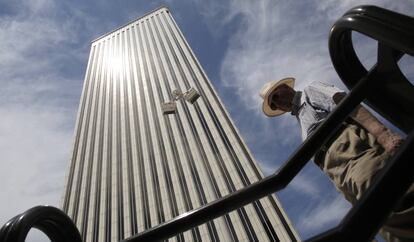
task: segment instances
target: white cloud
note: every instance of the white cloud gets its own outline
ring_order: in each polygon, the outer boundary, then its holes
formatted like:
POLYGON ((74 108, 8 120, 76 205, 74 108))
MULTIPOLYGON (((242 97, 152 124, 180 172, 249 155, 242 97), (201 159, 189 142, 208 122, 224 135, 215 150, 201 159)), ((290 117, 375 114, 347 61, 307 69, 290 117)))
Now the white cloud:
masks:
POLYGON ((345 215, 350 208, 350 204, 343 199, 341 195, 339 195, 331 200, 327 199, 320 200, 320 202, 316 208, 311 208, 308 213, 303 214, 302 218, 297 226, 298 229, 304 231, 317 231, 326 230, 332 228, 338 224, 345 215))
POLYGON ((0 224, 3 224, 6 220, 27 209, 36 205, 43 204, 51 204, 58 207, 58 200, 60 196, 55 195, 60 194, 63 186, 63 180, 64 172, 71 145, 70 140, 72 134, 72 130, 68 128, 67 120, 72 120, 66 116, 69 114, 63 110, 55 109, 30 105, 10 105, 0 107, 0 149, 2 156, 0 175, 1 190, 0 197, 2 204, 0 211, 0 224))
POLYGON ((292 182, 290 185, 292 187, 293 191, 299 194, 300 193, 309 197, 316 198, 321 198, 321 194, 322 192, 316 181, 308 176, 307 175, 299 174, 292 182))
POLYGON ((42 204, 49 204, 59 207, 59 201, 63 186, 63 178, 71 147, 71 141, 73 130, 75 112, 71 98, 80 94, 80 80, 65 78, 59 70, 65 60, 66 56, 75 57, 67 52, 69 45, 77 41, 74 22, 67 19, 60 21, 54 1, 44 0, 36 1, 17 1, 10 4, 18 11, 10 15, 0 15, 0 34, 2 38, 0 45, 0 67, 2 88, 0 90, 0 149, 1 156, 0 169, 0 199, 2 203, 0 207, 0 225, 16 215, 34 206, 42 204))

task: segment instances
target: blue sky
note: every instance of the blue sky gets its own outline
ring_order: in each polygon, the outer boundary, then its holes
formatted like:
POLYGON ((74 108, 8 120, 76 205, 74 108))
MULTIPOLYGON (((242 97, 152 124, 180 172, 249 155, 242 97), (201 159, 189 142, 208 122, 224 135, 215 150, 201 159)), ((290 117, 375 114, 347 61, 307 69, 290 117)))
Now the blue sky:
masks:
MULTIPOLYGON (((374 4, 409 15, 414 15, 414 2, 401 0, 358 1, 354 0, 344 1, 325 0, 315 1, 248 0, 210 1, 195 0, 137 1, 130 0, 106 1, 2 0, 0 6, 0 127, 0 225, 18 213, 39 204, 47 204, 58 206, 63 190, 65 173, 72 147, 75 121, 91 40, 140 16, 149 11, 162 5, 168 6, 246 142, 266 174, 274 172, 301 143, 299 130, 295 119, 289 115, 271 119, 261 114, 261 101, 258 93, 262 85, 268 81, 288 76, 296 76, 298 89, 315 80, 329 82, 343 88, 331 64, 327 44, 330 27, 345 11, 354 6, 364 4, 374 4)), ((350 207, 335 190, 328 179, 310 162, 295 180, 283 191, 278 193, 281 202, 303 239, 336 225, 350 207)), ((365 64, 372 64, 375 60, 375 42, 356 35, 358 53, 365 64)), ((409 75, 413 76, 414 65, 409 60, 405 66, 409 75)), ((35 233, 31 241, 40 241, 42 236, 35 233)))

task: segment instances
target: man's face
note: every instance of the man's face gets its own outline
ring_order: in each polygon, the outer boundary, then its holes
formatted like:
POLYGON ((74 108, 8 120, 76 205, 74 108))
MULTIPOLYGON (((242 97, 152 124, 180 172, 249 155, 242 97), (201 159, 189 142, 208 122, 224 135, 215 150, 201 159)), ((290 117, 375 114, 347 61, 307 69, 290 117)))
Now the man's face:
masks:
POLYGON ((273 91, 273 93, 269 95, 269 100, 270 106, 273 110, 277 110, 278 109, 284 111, 290 111, 292 106, 292 102, 295 92, 295 90, 289 86, 285 84, 283 84, 273 91))

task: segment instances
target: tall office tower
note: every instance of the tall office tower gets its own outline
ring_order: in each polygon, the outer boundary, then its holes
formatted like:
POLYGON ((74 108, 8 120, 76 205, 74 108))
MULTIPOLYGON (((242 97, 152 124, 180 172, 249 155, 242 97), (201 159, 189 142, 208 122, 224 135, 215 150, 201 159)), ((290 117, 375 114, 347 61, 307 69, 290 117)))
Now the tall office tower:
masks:
MULTIPOLYGON (((69 168, 63 201, 63 209, 74 221, 86 241, 114 242, 143 231, 240 189, 261 179, 263 175, 237 131, 207 77, 172 17, 168 9, 162 7, 93 41, 89 58, 76 126, 73 153, 69 168), (169 114, 163 113, 162 104, 174 100, 177 110, 169 114), (196 100, 190 98, 196 97, 195 89, 201 96, 196 100)), ((298 237, 275 197, 270 196, 176 236, 170 241, 297 241, 298 237)))

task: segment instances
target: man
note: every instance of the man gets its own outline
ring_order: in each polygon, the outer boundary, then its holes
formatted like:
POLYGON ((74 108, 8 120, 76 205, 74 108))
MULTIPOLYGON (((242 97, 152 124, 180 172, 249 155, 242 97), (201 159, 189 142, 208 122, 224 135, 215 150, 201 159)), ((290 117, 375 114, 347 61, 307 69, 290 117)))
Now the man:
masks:
MULTIPOLYGON (((374 180, 376 175, 402 142, 402 138, 386 127, 365 108, 359 105, 347 121, 343 123, 342 128, 315 154, 314 161, 330 178, 338 189, 344 194, 345 198, 353 204, 361 197, 374 180)), ((301 130, 303 141, 318 127, 346 94, 341 90, 333 86, 319 82, 314 82, 300 91, 293 90, 295 78, 285 78, 281 80, 269 82, 263 88, 260 95, 264 100, 262 107, 265 114, 271 118, 289 112, 298 119, 301 130)), ((380 232, 385 239, 390 242, 414 241, 414 206, 412 200, 414 196, 414 186, 411 186, 405 197, 408 202, 402 203, 390 217, 384 225, 380 232)))

